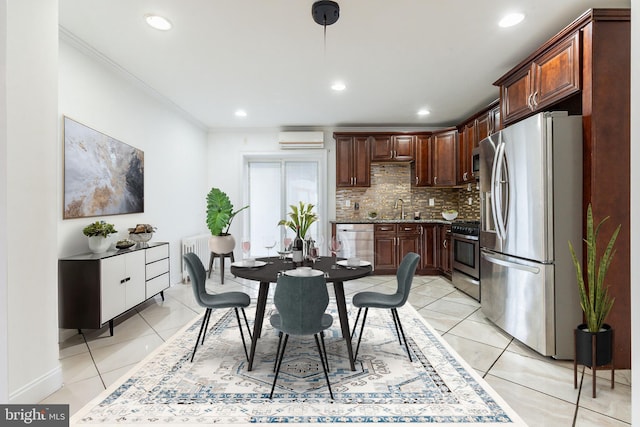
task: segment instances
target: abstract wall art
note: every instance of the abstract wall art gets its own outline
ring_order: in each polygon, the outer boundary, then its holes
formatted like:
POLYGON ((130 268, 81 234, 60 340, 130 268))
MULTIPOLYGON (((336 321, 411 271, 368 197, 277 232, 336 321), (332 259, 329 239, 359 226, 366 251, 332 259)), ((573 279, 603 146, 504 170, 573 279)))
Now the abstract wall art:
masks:
POLYGON ((123 214, 144 212, 144 152, 140 150, 97 131, 67 117, 64 117, 64 202, 63 219, 123 214))

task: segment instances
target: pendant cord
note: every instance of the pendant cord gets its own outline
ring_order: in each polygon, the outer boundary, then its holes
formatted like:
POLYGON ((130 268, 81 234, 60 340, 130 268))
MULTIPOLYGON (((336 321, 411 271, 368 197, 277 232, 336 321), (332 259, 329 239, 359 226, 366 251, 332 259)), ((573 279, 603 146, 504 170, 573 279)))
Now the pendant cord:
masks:
POLYGON ((324 16, 324 51, 325 58, 326 56, 326 27, 327 29, 326 20, 327 22, 326 14, 322 16, 324 16))

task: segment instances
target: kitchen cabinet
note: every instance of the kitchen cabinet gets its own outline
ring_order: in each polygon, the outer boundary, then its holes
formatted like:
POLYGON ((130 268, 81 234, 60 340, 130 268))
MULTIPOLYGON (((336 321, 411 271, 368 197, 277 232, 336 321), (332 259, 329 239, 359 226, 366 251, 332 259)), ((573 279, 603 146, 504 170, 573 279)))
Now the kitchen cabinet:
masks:
POLYGON ((376 274, 395 274, 400 263, 406 254, 410 252, 414 252, 422 256, 422 225, 417 223, 395 223, 393 224, 375 224, 374 231, 374 249, 375 255, 374 270, 376 274))
POLYGON ((412 171, 414 179, 411 185, 417 187, 427 186, 431 186, 433 182, 431 142, 429 136, 424 135, 416 136, 416 153, 412 171))
POLYGON ((421 232, 422 236, 421 240, 421 251, 417 253, 421 255, 419 270, 421 274, 438 274, 438 262, 437 260, 439 240, 439 224, 421 224, 422 231, 421 232))
POLYGON ((438 266, 442 274, 450 279, 451 279, 452 267, 452 248, 451 225, 443 225, 438 226, 439 241, 438 266))
POLYGON ((100 254, 83 254, 60 259, 58 271, 58 297, 59 327, 74 329, 99 329, 108 321, 111 335, 113 335, 113 319, 142 302, 158 294, 164 298, 163 291, 169 287, 169 243, 158 242, 146 244, 146 246, 100 254))
POLYGON ((415 151, 416 135, 376 135, 371 137, 371 161, 413 161, 415 157, 415 151))
POLYGON ((500 86, 501 96, 502 120, 507 125, 534 112, 543 110, 549 106, 580 91, 581 87, 580 42, 580 31, 556 43, 547 51, 534 58, 517 72, 495 83, 500 86))
POLYGON ((467 184, 473 182, 478 178, 474 176, 472 161, 473 148, 478 147, 480 141, 496 131, 499 126, 499 99, 490 104, 490 105, 467 120, 458 127, 459 134, 458 138, 457 155, 457 184, 467 184))
POLYGON ((333 134, 336 141, 336 187, 370 187, 370 140, 368 136, 360 136, 333 134))
POLYGON ((435 133, 430 138, 431 147, 433 180, 432 181, 432 186, 452 186, 456 185, 456 166, 457 160, 456 155, 457 151, 456 148, 458 137, 458 133, 456 129, 435 133))

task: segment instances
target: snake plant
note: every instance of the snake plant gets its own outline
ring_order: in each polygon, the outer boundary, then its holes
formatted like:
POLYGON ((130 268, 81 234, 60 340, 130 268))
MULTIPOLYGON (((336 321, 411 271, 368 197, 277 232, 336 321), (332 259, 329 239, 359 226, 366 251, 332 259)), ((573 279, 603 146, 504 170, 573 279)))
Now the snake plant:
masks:
POLYGON ((612 235, 606 248, 599 261, 597 259, 597 237, 603 223, 608 220, 608 216, 601 221, 594 230, 594 224, 591 204, 589 204, 587 212, 587 234, 584 240, 587 247, 586 280, 572 244, 568 242, 575 268, 579 288, 580 302, 589 332, 599 332, 616 299, 609 295, 609 287, 604 284, 605 277, 615 252, 614 245, 622 225, 616 228, 612 235))

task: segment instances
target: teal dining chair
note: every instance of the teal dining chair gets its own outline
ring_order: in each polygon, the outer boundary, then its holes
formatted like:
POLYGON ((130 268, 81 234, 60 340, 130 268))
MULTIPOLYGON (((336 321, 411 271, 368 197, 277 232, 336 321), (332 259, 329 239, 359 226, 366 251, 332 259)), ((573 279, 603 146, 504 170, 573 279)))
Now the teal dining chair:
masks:
POLYGON ((270 324, 279 331, 279 340, 276 353, 275 374, 269 398, 272 398, 284 356, 289 336, 294 335, 298 336, 313 335, 315 340, 331 399, 333 399, 328 373, 328 362, 323 332, 333 324, 333 317, 325 312, 328 305, 329 299, 325 278, 321 276, 311 277, 294 277, 283 275, 278 278, 274 296, 274 304, 279 312, 270 316, 270 324))
POLYGON ((369 308, 377 308, 390 309, 400 344, 401 346, 403 339, 410 362, 412 359, 411 355, 397 309, 405 304, 408 298, 411 288, 413 279, 420 257, 417 253, 409 252, 404 257, 399 266, 396 274, 397 282, 397 288, 395 294, 386 294, 377 292, 367 291, 356 293, 352 298, 352 304, 356 307, 358 307, 358 311, 352 332, 352 339, 355 332, 361 312, 362 308, 365 308, 354 358, 356 360, 359 349, 369 308))
POLYGON ((241 308, 246 326, 249 331, 249 338, 252 339, 251 332, 244 309, 250 305, 250 298, 248 294, 241 292, 226 292, 215 294, 208 293, 206 289, 206 271, 199 257, 194 253, 188 253, 183 256, 191 282, 196 302, 202 307, 206 308, 199 334, 194 347, 191 358, 192 363, 201 337, 203 345, 212 310, 222 308, 234 308, 244 348, 245 355, 248 362, 249 358, 244 335, 238 309, 241 308))

